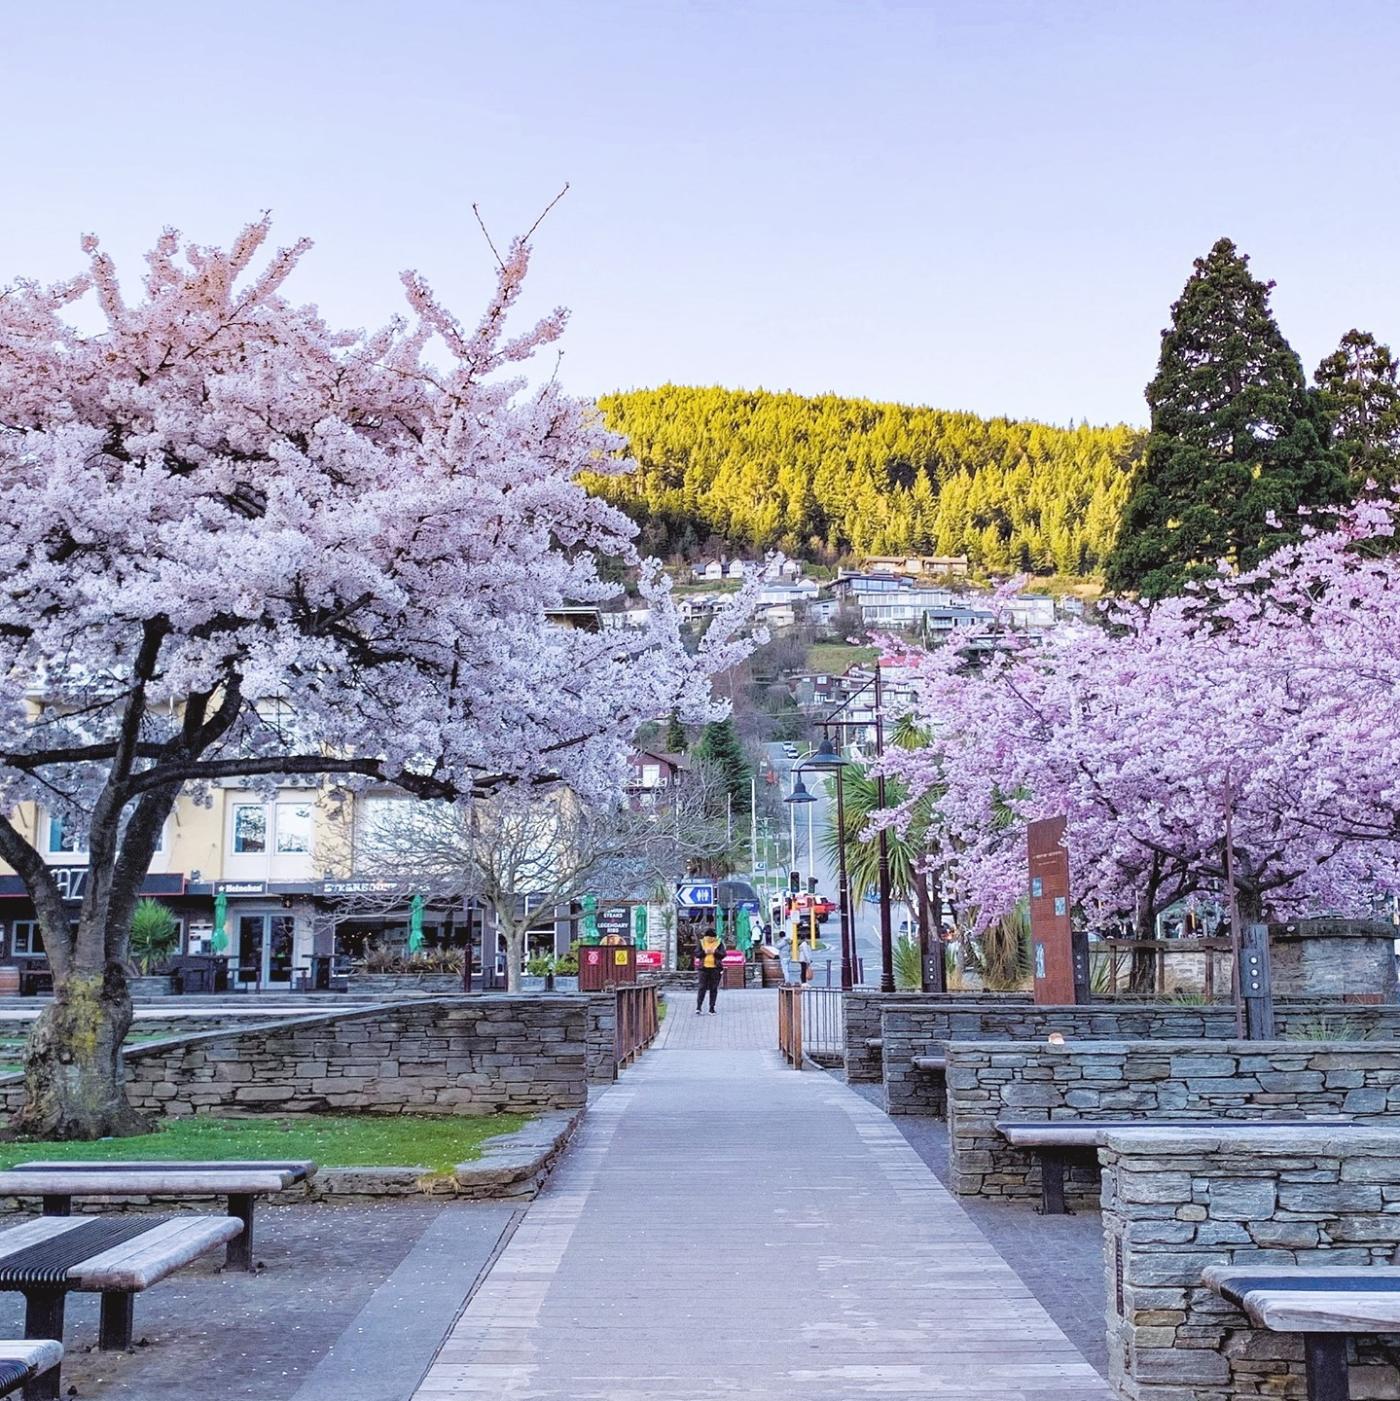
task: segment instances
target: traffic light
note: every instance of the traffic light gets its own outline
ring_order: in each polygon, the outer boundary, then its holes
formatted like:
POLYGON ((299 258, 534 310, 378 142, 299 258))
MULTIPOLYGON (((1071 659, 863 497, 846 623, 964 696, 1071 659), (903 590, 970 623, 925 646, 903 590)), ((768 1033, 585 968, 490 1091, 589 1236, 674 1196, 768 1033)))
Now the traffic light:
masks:
POLYGON ((792 870, 789 876, 789 888, 792 893, 800 893, 802 888, 802 882, 801 873, 796 870, 792 870))
POLYGON ((816 876, 809 876, 807 880, 807 888, 809 894, 816 894, 818 882, 816 876))

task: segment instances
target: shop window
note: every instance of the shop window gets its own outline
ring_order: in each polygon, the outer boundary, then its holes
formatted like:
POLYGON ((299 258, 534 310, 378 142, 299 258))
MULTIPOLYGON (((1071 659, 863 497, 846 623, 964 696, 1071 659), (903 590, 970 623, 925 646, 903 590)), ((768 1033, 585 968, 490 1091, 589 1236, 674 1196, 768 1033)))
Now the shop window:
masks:
POLYGON ((234 806, 233 819, 233 852, 239 854, 264 853, 267 848, 267 814, 263 804, 239 804, 234 806))
POLYGON ((87 854, 87 834, 84 826, 71 815, 52 814, 49 819, 48 836, 48 851, 52 854, 87 854))
POLYGON ((311 847, 312 823, 312 809, 309 803, 295 802, 279 802, 276 806, 276 851, 281 854, 310 852, 311 847))
POLYGON ((11 951, 14 956, 41 956, 44 952, 43 940, 37 920, 19 920, 12 923, 12 946, 11 951))

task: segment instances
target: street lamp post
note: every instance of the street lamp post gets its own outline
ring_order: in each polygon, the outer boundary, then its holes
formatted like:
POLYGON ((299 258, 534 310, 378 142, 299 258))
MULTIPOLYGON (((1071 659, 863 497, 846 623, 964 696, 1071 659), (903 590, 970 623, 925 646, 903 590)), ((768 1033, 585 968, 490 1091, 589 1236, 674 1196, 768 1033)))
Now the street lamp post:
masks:
MULTIPOLYGON (((846 829, 844 819, 843 767, 848 761, 836 751, 828 737, 824 737, 819 747, 794 773, 809 770, 834 774, 837 806, 836 830, 839 867, 839 890, 841 941, 841 987, 848 992, 854 985, 854 926, 846 854, 846 829)), ((784 800, 791 804, 810 804, 816 801, 798 776, 792 795, 784 800)))
POLYGON ((832 773, 837 781, 837 858, 839 865, 837 896, 841 902, 841 990, 849 993, 855 984, 855 912, 851 907, 851 877, 846 869, 846 814, 844 772, 846 760, 832 745, 830 736, 823 736, 817 749, 804 766, 820 773, 832 773))
MULTIPOLYGON (((882 824, 877 837, 882 970, 880 988, 883 993, 895 991, 891 906, 891 889, 887 829, 882 824)), ((881 762, 884 754, 881 666, 877 659, 874 665, 875 737, 877 768, 877 804, 882 811, 887 805, 886 782, 881 762)))
MULTIPOLYGON (((880 919, 881 970, 880 991, 893 992, 895 988, 893 960, 892 895, 887 831, 882 825, 877 836, 878 888, 880 919)), ((884 754, 883 683, 879 660, 874 663, 872 679, 853 692, 822 721, 821 725, 864 726, 864 722, 839 721, 835 717, 869 688, 874 687, 875 758, 878 765, 884 754)), ((877 774, 877 803, 882 810, 887 801, 886 783, 883 771, 877 774)), ((830 741, 824 741, 823 749, 830 749, 830 741)), ((808 760, 808 767, 822 767, 808 760)))

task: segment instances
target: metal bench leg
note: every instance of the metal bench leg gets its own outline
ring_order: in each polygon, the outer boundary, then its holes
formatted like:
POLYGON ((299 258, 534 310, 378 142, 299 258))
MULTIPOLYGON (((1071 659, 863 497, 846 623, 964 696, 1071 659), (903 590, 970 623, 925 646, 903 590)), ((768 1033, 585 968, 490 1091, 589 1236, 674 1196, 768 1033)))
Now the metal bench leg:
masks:
POLYGON ((227 1243, 225 1267, 250 1271, 254 1270, 253 1253, 254 1227, 254 1196, 250 1194, 231 1194, 228 1198, 228 1214, 240 1220, 243 1226, 242 1232, 227 1243))
POLYGON ((72 1196, 52 1194, 42 1196, 42 1215, 47 1216, 67 1217, 71 1214, 72 1196))
MULTIPOLYGON (((33 1289, 24 1291, 26 1304, 25 1317, 25 1339, 52 1339, 62 1342, 64 1327, 65 1290, 60 1289, 33 1289)), ((24 1401, 56 1401, 60 1394, 60 1367, 55 1367, 24 1384, 23 1395, 24 1401)))
POLYGON ((1069 1215, 1065 1202, 1065 1179, 1067 1160, 1065 1156, 1055 1151, 1045 1151, 1040 1154, 1042 1183, 1041 1214, 1069 1215))
POLYGON ((1303 1337, 1307 1382, 1308 1401, 1349 1401, 1350 1396, 1347 1360, 1347 1335, 1334 1333, 1305 1333, 1303 1337))
POLYGON ((126 1351, 130 1349, 132 1340, 134 1294, 130 1292, 105 1291, 101 1294, 99 1340, 99 1350, 104 1351, 126 1351))

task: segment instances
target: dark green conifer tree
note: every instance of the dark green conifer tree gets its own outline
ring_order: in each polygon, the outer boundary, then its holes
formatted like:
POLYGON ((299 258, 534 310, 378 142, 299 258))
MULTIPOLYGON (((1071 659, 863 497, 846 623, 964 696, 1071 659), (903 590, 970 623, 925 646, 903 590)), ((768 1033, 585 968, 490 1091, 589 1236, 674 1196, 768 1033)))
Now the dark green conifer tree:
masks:
POLYGON ((686 729, 677 712, 673 710, 670 715, 664 741, 667 752, 678 754, 686 752, 689 742, 686 729))
POLYGON ((1155 597, 1178 591, 1188 579, 1212 572, 1219 558, 1246 568, 1290 535, 1300 507, 1324 507, 1345 499, 1348 483, 1338 454, 1327 445, 1326 425, 1317 395, 1308 389, 1300 361, 1279 331, 1268 302, 1273 283, 1258 281, 1231 240, 1221 239, 1195 267, 1164 331, 1157 372, 1146 392, 1152 420, 1144 464, 1131 492, 1106 569, 1109 587, 1155 597))
POLYGON ((749 814, 752 804, 750 781, 753 772, 731 717, 706 725, 694 750, 696 758, 711 764, 722 774, 726 788, 732 800, 733 813, 749 814))
POLYGON ((1400 367, 1388 346, 1377 342, 1372 334, 1352 328, 1342 338, 1338 349, 1321 362, 1314 375, 1335 445, 1350 471, 1354 489, 1362 489, 1370 480, 1382 487, 1393 487, 1400 479, 1400 367))

